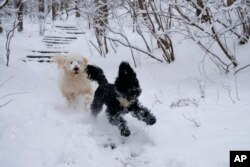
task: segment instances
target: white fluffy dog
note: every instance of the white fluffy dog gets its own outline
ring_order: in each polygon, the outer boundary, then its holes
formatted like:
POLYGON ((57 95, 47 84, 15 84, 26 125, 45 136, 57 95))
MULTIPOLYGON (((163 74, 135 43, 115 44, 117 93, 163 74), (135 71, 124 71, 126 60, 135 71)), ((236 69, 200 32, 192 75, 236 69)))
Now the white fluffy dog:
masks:
POLYGON ((55 56, 53 57, 53 61, 58 64, 59 72, 59 78, 60 88, 63 95, 66 99, 68 104, 71 108, 76 106, 77 98, 78 96, 83 95, 84 99, 84 103, 85 107, 89 104, 93 93, 92 90, 90 82, 87 78, 85 71, 86 66, 87 68, 88 61, 87 59, 79 55, 75 54, 74 55, 60 56, 62 55, 55 56))

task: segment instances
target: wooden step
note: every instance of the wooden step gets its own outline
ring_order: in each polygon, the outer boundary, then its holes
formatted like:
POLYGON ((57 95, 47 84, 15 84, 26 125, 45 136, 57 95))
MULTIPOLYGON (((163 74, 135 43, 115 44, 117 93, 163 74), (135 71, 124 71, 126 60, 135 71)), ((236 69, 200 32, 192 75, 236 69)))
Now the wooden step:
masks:
POLYGON ((24 59, 21 61, 25 62, 29 61, 33 62, 44 63, 51 63, 54 61, 50 60, 45 60, 41 59, 37 60, 29 59, 24 59))
POLYGON ((68 53, 68 51, 54 51, 50 50, 46 51, 38 50, 31 50, 31 52, 36 53, 46 54, 50 54, 63 53, 68 53))
POLYGON ((76 39, 78 38, 76 37, 72 37, 58 36, 44 36, 44 38, 48 38, 57 39, 73 39, 71 40, 76 39))
POLYGON ((27 55, 25 59, 21 60, 25 62, 30 61, 35 62, 42 63, 46 62, 44 63, 49 63, 54 62, 50 59, 54 56, 44 55, 27 55))
POLYGON ((58 42, 48 41, 44 41, 44 43, 49 44, 69 44, 69 42, 58 42))
POLYGON ((60 30, 65 30, 66 31, 70 30, 75 31, 79 31, 79 29, 77 28, 60 28, 60 30))
POLYGON ((64 26, 56 25, 58 26, 54 26, 58 28, 63 28, 67 29, 78 28, 74 26, 64 26))
POLYGON ((73 40, 71 39, 65 39, 57 38, 59 39, 55 38, 43 38, 42 42, 43 41, 49 41, 62 42, 70 42, 73 40))
POLYGON ((47 49, 61 50, 66 48, 59 45, 56 46, 52 45, 47 45, 46 43, 47 49))
POLYGON ((68 34, 75 34, 76 35, 81 34, 85 34, 85 32, 65 32, 68 34))
POLYGON ((39 59, 44 58, 47 59, 45 58, 50 59, 54 56, 45 55, 47 56, 43 55, 27 55, 26 57, 30 59, 39 59))

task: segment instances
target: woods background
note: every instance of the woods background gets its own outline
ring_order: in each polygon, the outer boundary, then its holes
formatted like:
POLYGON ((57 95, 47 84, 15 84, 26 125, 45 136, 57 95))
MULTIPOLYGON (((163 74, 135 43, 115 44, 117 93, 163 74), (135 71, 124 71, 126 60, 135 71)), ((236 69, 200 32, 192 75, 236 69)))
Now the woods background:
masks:
MULTIPOLYGON (((11 39, 15 32, 15 28, 20 34, 25 28, 25 24, 23 20, 26 18, 40 26, 40 35, 43 35, 45 30, 45 23, 47 19, 58 20, 66 20, 72 16, 82 20, 82 24, 87 26, 87 28, 95 33, 96 40, 89 40, 89 43, 97 50, 100 55, 104 57, 110 52, 116 53, 118 45, 122 45, 131 49, 131 55, 136 66, 134 51, 141 52, 143 55, 151 57, 157 61, 171 63, 175 61, 175 47, 172 42, 172 36, 177 34, 186 40, 191 40, 203 50, 222 72, 227 72, 231 69, 235 69, 238 65, 236 51, 237 47, 248 43, 250 32, 250 18, 249 14, 250 0, 123 0, 119 1, 109 0, 88 0, 84 1, 76 0, 12 0, 8 1, 2 1, 0 12, 0 33, 6 33, 5 49, 6 65, 9 64, 10 49, 9 48, 11 39), (144 47, 134 46, 131 42, 130 36, 125 31, 131 30, 143 43, 144 47), (160 57, 158 51, 156 54, 155 50, 160 50, 160 57)), ((246 66, 237 69, 245 68, 246 66)))

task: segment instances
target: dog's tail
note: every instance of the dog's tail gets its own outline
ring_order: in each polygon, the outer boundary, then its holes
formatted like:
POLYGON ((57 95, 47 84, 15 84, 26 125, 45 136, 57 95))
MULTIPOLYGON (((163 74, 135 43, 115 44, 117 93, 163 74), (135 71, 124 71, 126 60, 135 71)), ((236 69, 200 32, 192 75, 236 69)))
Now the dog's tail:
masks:
POLYGON ((96 66, 92 65, 87 65, 87 68, 85 70, 89 79, 97 82, 99 85, 103 85, 108 83, 108 82, 106 78, 102 69, 96 66))

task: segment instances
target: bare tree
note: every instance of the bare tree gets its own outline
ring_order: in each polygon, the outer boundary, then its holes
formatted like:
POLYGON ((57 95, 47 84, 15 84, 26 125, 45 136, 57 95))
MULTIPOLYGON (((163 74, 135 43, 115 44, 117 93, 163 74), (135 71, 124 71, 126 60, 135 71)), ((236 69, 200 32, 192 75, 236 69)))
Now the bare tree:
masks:
POLYGON ((155 39, 157 42, 159 48, 161 48, 163 54, 163 58, 169 63, 175 60, 174 52, 171 39, 170 38, 167 33, 162 33, 166 30, 164 26, 163 25, 163 19, 156 13, 160 13, 160 12, 157 8, 157 6, 154 0, 144 1, 146 0, 138 0, 137 2, 140 10, 138 11, 141 13, 145 23, 144 23, 147 27, 149 31, 155 39), (158 28, 155 27, 157 26, 158 28))
MULTIPOLYGON (((235 36, 239 37, 237 30, 238 25, 243 24, 226 22, 226 21, 230 20, 230 16, 224 11, 219 9, 218 6, 224 6, 224 3, 216 1, 216 2, 208 4, 208 1, 203 1, 203 8, 200 15, 204 14, 204 19, 200 21, 199 19, 195 20, 192 17, 192 10, 188 6, 193 7, 194 2, 193 0, 186 3, 186 1, 181 0, 185 5, 179 3, 173 4, 174 9, 178 12, 179 15, 176 15, 176 18, 180 19, 185 26, 189 37, 193 40, 206 52, 210 54, 213 58, 215 62, 219 63, 222 68, 227 72, 230 65, 231 66, 236 67, 238 64, 235 56, 228 45, 229 41, 225 39, 228 31, 232 31, 235 36), (230 62, 228 63, 225 62, 224 58, 217 54, 214 53, 212 49, 214 45, 218 46, 221 50, 224 55, 230 62), (205 37, 211 40, 209 45, 204 43, 200 38, 205 37), (204 20, 206 21, 204 24, 204 20), (220 27, 220 29, 217 28, 220 27)), ((231 12, 228 10, 229 14, 231 12)))
POLYGON ((108 52, 107 40, 105 36, 106 30, 106 28, 105 28, 108 24, 108 5, 107 0, 95 0, 94 2, 95 6, 94 17, 94 23, 95 33, 98 45, 99 45, 100 50, 100 54, 105 57, 105 56, 108 52))

